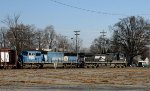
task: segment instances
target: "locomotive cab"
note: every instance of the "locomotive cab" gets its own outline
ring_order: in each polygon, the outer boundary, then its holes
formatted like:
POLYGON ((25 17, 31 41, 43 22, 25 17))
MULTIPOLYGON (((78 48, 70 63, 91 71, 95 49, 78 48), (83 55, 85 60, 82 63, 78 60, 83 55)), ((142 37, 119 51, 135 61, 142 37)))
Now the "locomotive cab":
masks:
POLYGON ((40 51, 24 51, 21 53, 22 59, 22 61, 25 63, 30 63, 35 62, 33 63, 38 63, 42 61, 42 55, 40 51))
POLYGON ((36 51, 22 51, 20 55, 19 54, 19 59, 21 63, 22 67, 26 65, 32 65, 30 66, 34 65, 41 66, 41 65, 43 58, 43 53, 42 55, 41 51, 40 51, 34 50, 36 51))

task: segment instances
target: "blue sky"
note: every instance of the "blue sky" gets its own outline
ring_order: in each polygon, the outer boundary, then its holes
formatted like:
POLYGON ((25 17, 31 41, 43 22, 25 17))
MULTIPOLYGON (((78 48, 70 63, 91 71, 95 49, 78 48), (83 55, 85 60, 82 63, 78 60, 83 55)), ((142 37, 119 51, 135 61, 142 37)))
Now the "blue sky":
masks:
MULTIPOLYGON (((0 20, 4 20, 7 15, 21 14, 20 21, 26 24, 32 24, 36 26, 38 28, 44 28, 49 25, 53 25, 57 33, 67 36, 68 39, 75 36, 73 31, 80 30, 80 37, 83 41, 83 47, 89 47, 94 39, 100 36, 100 32, 104 30, 105 31, 107 32, 107 37, 111 36, 113 32, 109 30, 109 26, 112 26, 119 21, 120 18, 124 18, 128 16, 135 15, 139 15, 144 17, 149 20, 150 14, 150 8, 149 3, 150 5, 150 0, 56 0, 56 1, 64 3, 70 5, 86 9, 88 9, 96 11, 105 12, 109 13, 110 14, 93 13, 73 8, 58 4, 49 0, 0 0, 0 20), (110 15, 112 14, 122 14, 120 15, 110 15)), ((0 22, 0 27, 3 26, 2 22, 1 24, 0 22)))

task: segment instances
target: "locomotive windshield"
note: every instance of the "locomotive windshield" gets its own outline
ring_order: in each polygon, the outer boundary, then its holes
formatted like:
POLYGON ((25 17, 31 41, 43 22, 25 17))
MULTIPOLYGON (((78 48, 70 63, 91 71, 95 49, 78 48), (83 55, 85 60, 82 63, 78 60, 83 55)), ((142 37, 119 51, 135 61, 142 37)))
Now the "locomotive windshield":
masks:
POLYGON ((21 55, 27 56, 28 54, 29 53, 25 51, 21 53, 23 54, 21 55))

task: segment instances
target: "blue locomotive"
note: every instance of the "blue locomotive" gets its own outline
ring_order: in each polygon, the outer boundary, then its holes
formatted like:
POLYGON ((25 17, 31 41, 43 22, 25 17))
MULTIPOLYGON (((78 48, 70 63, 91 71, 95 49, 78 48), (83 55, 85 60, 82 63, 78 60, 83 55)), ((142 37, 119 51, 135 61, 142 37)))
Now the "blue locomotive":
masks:
POLYGON ((63 65, 61 66, 65 68, 69 66, 70 67, 77 67, 79 64, 79 62, 78 62, 76 53, 72 53, 56 52, 43 51, 37 50, 25 50, 27 51, 22 51, 20 55, 19 56, 19 62, 21 63, 21 67, 23 67, 27 65, 31 65, 31 68, 34 64, 35 65, 39 68, 42 68, 44 65, 49 64, 53 64, 55 68, 56 67, 58 66, 56 65, 63 65))

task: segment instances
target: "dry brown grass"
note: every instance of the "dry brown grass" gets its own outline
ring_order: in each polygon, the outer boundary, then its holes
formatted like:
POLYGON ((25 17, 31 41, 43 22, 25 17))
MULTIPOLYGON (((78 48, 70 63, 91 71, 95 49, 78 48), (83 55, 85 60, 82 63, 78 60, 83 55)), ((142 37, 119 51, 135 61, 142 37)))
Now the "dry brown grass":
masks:
POLYGON ((22 85, 41 85, 45 84, 46 85, 50 84, 55 85, 78 85, 95 84, 122 85, 135 85, 150 86, 150 69, 146 68, 100 68, 96 69, 55 69, 20 69, 18 70, 16 69, 0 70, 0 85, 15 85, 13 84, 22 85))

